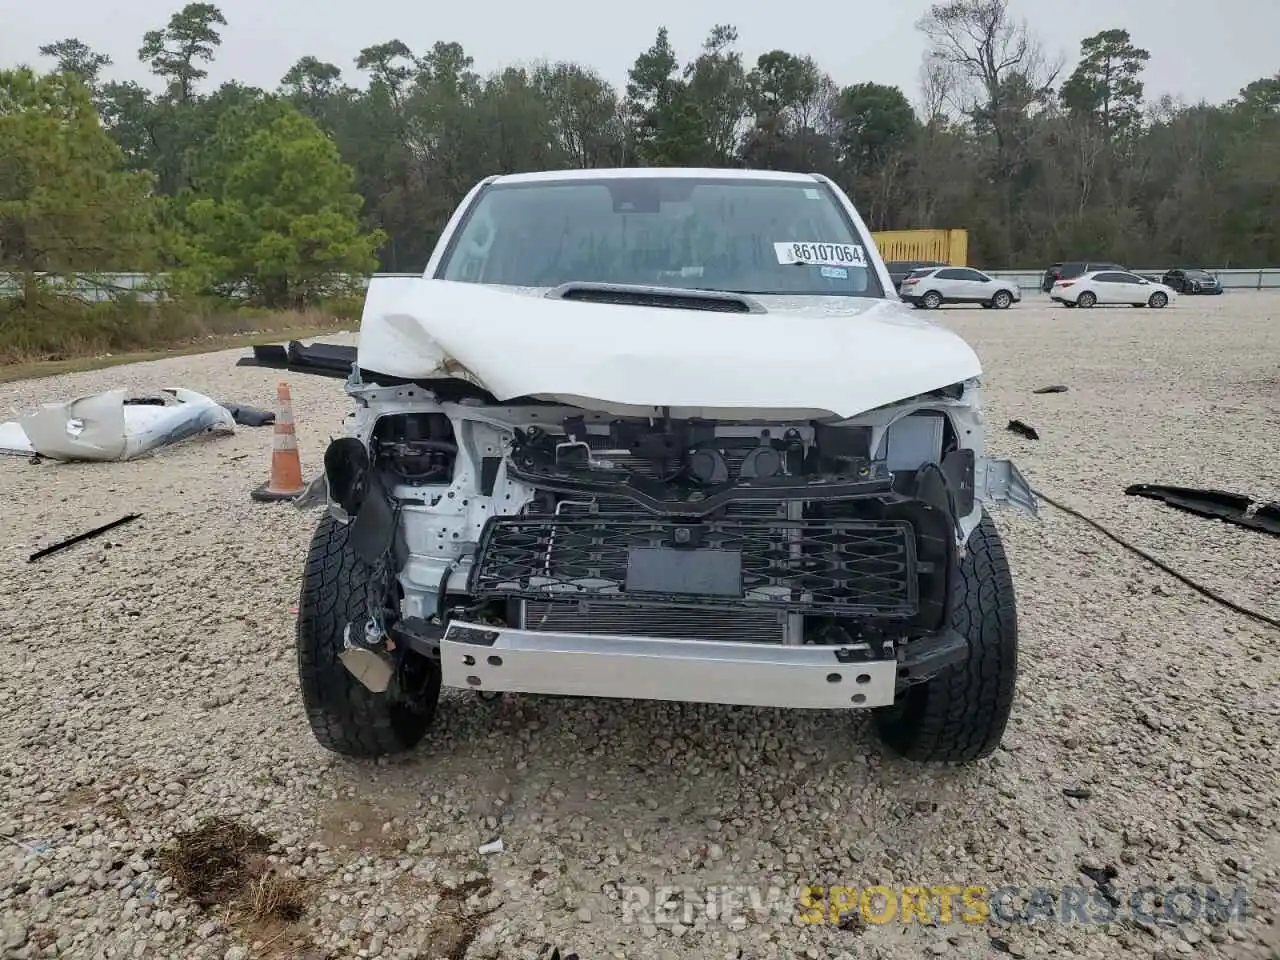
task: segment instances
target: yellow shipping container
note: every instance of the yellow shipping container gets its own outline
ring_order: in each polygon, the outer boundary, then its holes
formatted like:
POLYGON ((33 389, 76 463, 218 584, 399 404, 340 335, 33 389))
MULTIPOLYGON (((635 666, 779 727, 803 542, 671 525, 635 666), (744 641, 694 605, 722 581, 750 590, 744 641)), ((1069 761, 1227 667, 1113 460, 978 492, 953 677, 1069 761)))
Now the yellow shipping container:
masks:
POLYGON ((961 229, 922 229, 918 230, 903 230, 872 233, 872 237, 884 261, 937 261, 953 266, 967 266, 968 252, 967 230, 961 229))

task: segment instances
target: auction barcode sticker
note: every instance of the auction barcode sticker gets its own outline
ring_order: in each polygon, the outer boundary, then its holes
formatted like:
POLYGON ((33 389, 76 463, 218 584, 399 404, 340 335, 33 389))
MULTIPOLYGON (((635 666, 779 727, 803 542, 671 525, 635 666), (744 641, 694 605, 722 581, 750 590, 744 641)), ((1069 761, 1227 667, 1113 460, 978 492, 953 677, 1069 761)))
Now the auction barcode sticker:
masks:
POLYGON ((799 264, 821 266, 849 266, 866 267, 865 252, 860 245, 844 243, 798 242, 778 242, 773 245, 778 262, 784 265, 799 264))

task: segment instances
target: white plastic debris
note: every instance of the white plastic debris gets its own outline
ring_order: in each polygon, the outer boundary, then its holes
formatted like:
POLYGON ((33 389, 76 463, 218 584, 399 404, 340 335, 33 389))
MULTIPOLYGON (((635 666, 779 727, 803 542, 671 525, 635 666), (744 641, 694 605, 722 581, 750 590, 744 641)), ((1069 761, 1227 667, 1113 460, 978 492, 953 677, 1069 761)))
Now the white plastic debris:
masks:
POLYGON ((503 839, 499 838, 490 842, 481 845, 478 849, 479 855, 488 855, 500 853, 504 851, 503 839))
POLYGON ((0 447, 7 453, 21 455, 37 454, 56 460, 118 461, 129 460, 156 449, 204 432, 222 435, 234 433, 235 424, 232 413, 208 397, 184 388, 165 389, 167 404, 125 404, 127 390, 118 389, 57 404, 50 404, 13 422, 0 424, 0 447))

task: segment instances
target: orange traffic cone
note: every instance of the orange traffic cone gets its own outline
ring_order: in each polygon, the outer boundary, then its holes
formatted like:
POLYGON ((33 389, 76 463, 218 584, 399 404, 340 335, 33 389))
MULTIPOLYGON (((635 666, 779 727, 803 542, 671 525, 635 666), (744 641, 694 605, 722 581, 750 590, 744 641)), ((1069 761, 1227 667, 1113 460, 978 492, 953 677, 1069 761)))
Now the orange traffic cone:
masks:
POLYGON ((281 382, 277 388, 278 407, 274 427, 270 480, 253 490, 251 495, 254 500, 261 502, 293 500, 305 490, 291 404, 291 393, 287 383, 281 382))

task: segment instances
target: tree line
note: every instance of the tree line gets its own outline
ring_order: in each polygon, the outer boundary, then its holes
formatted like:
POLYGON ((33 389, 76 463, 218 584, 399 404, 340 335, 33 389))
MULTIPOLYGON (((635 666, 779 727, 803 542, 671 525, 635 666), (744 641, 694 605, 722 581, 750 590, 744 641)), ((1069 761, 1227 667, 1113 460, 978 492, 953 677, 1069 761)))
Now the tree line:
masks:
POLYGON ((747 63, 733 25, 713 25, 700 49, 682 60, 663 28, 636 59, 620 91, 587 66, 570 62, 512 66, 482 77, 459 43, 440 41, 420 52, 398 38, 360 50, 350 65, 367 79, 357 83, 339 65, 303 56, 271 92, 233 81, 208 90, 205 81, 228 23, 217 5, 192 2, 142 38, 137 56, 156 78, 156 88, 107 79, 112 60, 76 37, 41 46, 50 68, 0 71, 0 269, 30 279, 44 272, 166 270, 178 289, 281 307, 327 296, 351 273, 420 271, 450 212, 474 183, 485 175, 537 169, 683 165, 804 170, 828 174, 851 194, 872 229, 967 227, 973 262, 995 268, 1037 268, 1071 256, 1105 258, 1154 267, 1170 263, 1250 267, 1280 264, 1280 74, 1255 80, 1225 104, 1146 102, 1141 75, 1150 55, 1121 27, 1086 38, 1070 71, 1001 0, 954 0, 929 6, 917 25, 927 42, 916 104, 900 88, 866 81, 841 87, 808 55, 774 49, 747 63))

